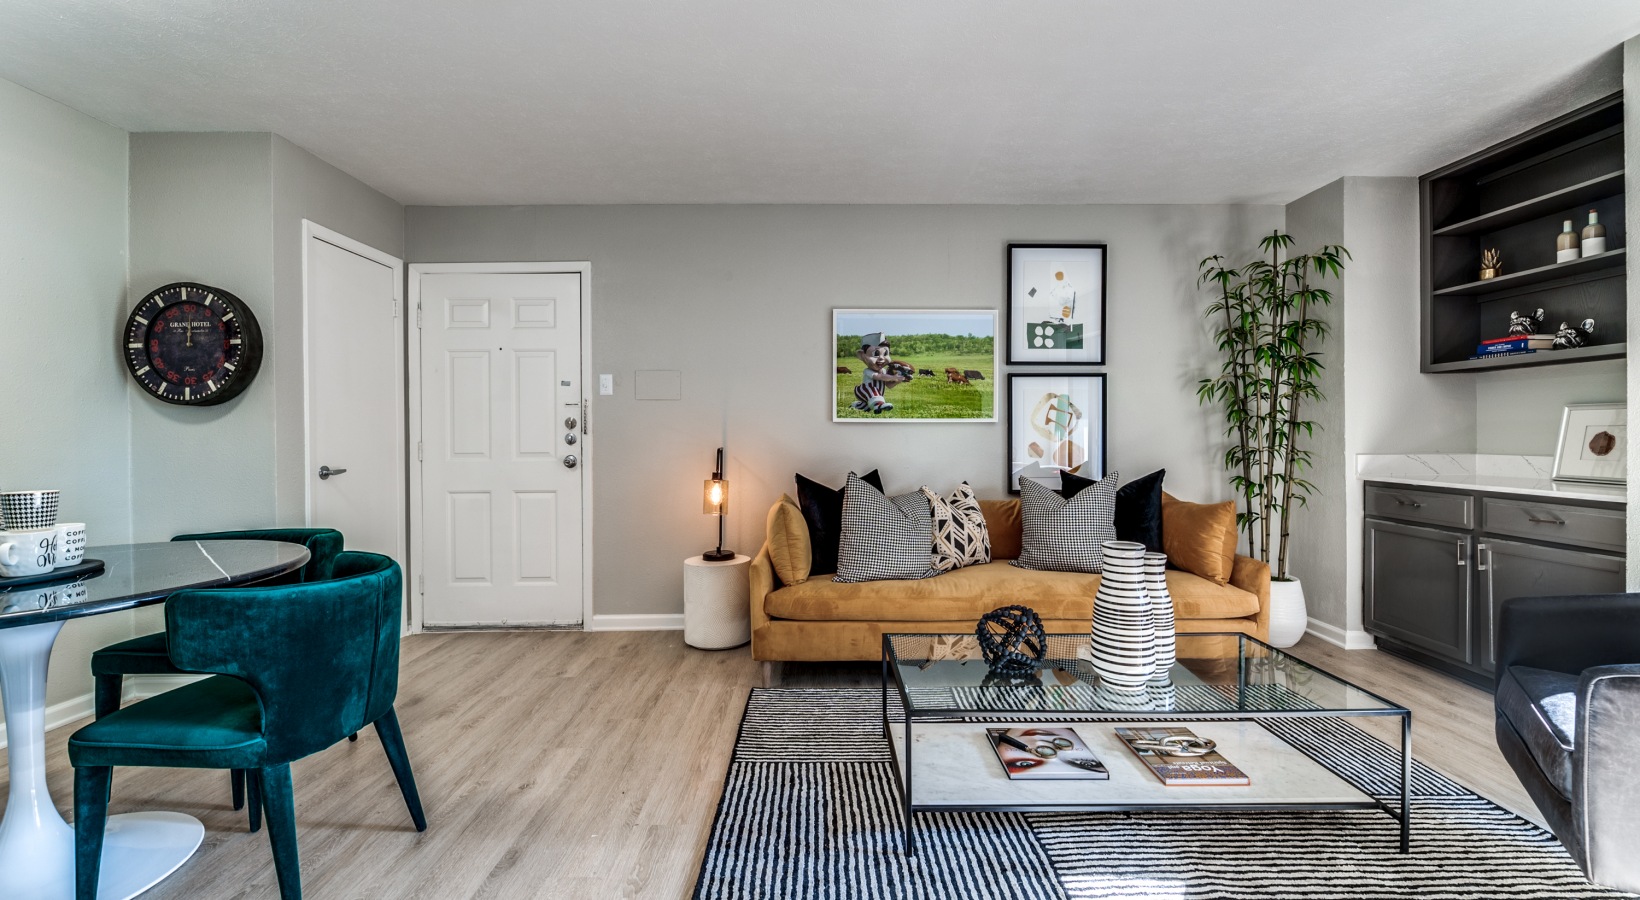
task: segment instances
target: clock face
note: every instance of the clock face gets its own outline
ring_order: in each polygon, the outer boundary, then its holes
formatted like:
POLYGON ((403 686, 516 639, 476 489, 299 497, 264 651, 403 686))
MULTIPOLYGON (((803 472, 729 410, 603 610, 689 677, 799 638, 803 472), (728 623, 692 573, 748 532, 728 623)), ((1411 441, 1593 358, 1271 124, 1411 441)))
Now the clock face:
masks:
POLYGON ((262 335, 253 314, 240 299, 223 290, 195 283, 172 283, 149 293, 131 312, 123 336, 123 354, 132 377, 151 394, 167 402, 184 405, 211 405, 225 402, 243 391, 255 377, 262 358, 262 335))

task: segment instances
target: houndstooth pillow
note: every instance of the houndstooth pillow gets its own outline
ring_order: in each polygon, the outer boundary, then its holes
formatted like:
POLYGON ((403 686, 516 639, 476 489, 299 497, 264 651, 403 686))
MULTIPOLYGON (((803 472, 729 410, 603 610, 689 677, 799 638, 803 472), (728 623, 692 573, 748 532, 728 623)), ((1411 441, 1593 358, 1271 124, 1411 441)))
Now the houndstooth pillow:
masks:
POLYGON ((1014 565, 1027 569, 1097 573, 1103 571, 1103 542, 1116 540, 1114 520, 1118 473, 1112 473, 1068 499, 1032 478, 1020 477, 1022 530, 1022 550, 1014 565))
POLYGON ((937 574, 972 565, 989 563, 991 558, 989 534, 981 507, 970 486, 965 481, 947 498, 943 498, 925 485, 920 490, 930 504, 932 516, 932 571, 937 574))
POLYGON ((836 582, 849 583, 882 580, 914 580, 931 576, 932 521, 930 504, 921 491, 890 497, 850 472, 844 491, 836 582))

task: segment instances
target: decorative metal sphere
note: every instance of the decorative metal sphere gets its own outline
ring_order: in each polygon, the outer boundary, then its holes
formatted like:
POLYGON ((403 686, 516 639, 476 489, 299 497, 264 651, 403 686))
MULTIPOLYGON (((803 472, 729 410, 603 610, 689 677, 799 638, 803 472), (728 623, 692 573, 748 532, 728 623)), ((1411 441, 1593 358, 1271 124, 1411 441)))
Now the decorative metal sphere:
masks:
POLYGON ((1046 653, 1046 637, 1040 617, 1030 608, 1018 605, 1012 605, 994 610, 981 617, 976 627, 976 637, 983 657, 992 673, 1017 677, 1034 673, 1039 669, 1046 653))

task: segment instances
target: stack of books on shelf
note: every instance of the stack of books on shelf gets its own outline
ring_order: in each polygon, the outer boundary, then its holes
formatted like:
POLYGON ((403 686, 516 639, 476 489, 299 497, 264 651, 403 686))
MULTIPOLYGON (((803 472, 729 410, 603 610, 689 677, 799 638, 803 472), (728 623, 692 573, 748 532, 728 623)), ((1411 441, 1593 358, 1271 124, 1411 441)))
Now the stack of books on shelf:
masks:
POLYGON ((1490 339, 1482 342, 1477 348, 1476 354, 1469 359, 1480 359, 1501 356, 1511 356, 1528 354, 1541 350, 1549 350, 1553 347, 1554 335, 1548 334, 1532 334, 1490 339))

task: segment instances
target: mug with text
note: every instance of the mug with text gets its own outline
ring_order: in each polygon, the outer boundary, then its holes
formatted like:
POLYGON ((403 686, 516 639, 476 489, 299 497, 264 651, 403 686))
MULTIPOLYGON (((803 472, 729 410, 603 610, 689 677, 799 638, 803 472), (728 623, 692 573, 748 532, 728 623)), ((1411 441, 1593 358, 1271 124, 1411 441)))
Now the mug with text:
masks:
POLYGON ((56 565, 61 566, 68 566, 77 564, 83 559, 86 547, 86 528, 84 523, 59 523, 54 530, 54 545, 56 553, 56 565))
POLYGON ((0 576, 15 577, 48 573, 56 567, 55 529, 26 531, 0 531, 0 576))

